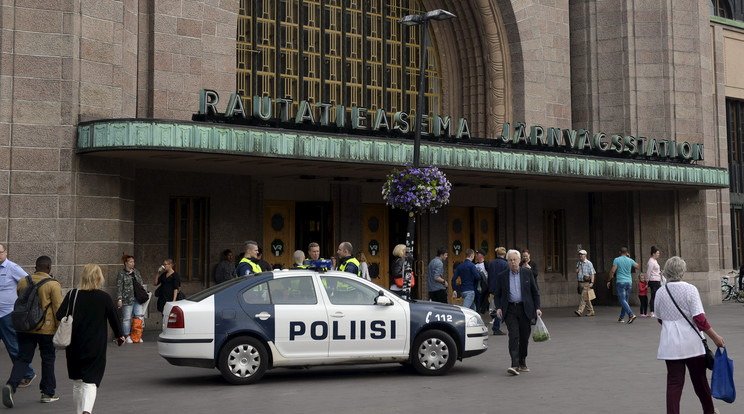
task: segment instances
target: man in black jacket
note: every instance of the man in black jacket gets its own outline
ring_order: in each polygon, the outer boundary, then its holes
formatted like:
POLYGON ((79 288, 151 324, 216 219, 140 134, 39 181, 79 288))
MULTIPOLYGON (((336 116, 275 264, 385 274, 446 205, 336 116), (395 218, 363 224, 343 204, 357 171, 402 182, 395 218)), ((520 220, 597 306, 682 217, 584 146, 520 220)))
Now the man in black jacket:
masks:
POLYGON ((507 254, 508 270, 499 274, 496 288, 494 294, 497 305, 497 317, 505 321, 509 334, 509 351, 511 358, 511 365, 507 370, 508 374, 515 375, 530 371, 526 364, 527 351, 531 329, 531 321, 542 315, 540 308, 540 295, 533 274, 529 269, 520 267, 520 253, 515 250, 509 250, 507 254))
POLYGON ((491 315, 493 319, 493 324, 492 329, 494 335, 507 335, 502 331, 500 330, 501 320, 495 315, 495 311, 498 306, 499 301, 495 295, 496 288, 499 274, 510 269, 505 258, 506 256, 506 249, 503 247, 499 247, 495 249, 496 257, 494 260, 490 261, 487 267, 488 276, 489 292, 494 295, 493 302, 493 312, 491 315))

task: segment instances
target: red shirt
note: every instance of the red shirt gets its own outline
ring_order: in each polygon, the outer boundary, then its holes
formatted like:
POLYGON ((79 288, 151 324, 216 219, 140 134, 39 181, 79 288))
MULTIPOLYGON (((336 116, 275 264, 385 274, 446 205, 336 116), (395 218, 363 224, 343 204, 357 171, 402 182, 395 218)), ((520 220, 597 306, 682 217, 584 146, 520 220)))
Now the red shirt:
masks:
POLYGON ((639 296, 647 296, 647 282, 645 281, 640 281, 638 282, 639 296))

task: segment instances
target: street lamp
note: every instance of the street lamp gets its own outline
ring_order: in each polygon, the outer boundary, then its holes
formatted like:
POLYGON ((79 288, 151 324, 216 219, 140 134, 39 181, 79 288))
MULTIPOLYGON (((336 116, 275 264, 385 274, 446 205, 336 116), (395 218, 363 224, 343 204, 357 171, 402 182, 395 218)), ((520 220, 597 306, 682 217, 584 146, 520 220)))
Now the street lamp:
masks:
MULTIPOLYGON (((400 19, 398 23, 408 26, 420 25, 422 32, 420 50, 420 61, 419 84, 417 94, 417 101, 415 118, 414 141, 413 167, 417 169, 420 165, 420 151, 422 115, 424 111, 425 83, 425 73, 427 65, 427 55, 426 50, 428 42, 428 24, 429 20, 445 20, 455 18, 457 16, 448 11, 440 9, 436 9, 423 14, 413 15, 407 15, 400 19)), ((410 286, 412 272, 415 226, 415 213, 409 212, 406 240, 406 264, 404 272, 404 280, 403 293, 406 298, 410 298, 410 286)))

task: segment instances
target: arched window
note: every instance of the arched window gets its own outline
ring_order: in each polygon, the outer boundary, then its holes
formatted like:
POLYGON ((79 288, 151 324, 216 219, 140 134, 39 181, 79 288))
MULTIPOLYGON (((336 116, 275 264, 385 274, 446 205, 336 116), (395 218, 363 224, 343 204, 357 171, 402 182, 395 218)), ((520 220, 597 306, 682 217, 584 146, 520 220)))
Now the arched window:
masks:
MULTIPOLYGON (((415 112, 418 82, 421 30, 419 26, 407 27, 397 22, 405 15, 424 13, 420 0, 240 0, 237 36, 237 90, 247 102, 253 95, 293 99, 294 110, 300 100, 316 103, 339 105, 364 107, 368 109, 383 109, 390 114, 398 111, 415 112)), ((439 113, 442 82, 435 38, 430 30, 426 73, 427 77, 426 104, 429 113, 439 113)))
POLYGON ((726 18, 731 19, 732 17, 732 10, 728 0, 710 0, 709 4, 710 6, 710 14, 714 16, 726 18))

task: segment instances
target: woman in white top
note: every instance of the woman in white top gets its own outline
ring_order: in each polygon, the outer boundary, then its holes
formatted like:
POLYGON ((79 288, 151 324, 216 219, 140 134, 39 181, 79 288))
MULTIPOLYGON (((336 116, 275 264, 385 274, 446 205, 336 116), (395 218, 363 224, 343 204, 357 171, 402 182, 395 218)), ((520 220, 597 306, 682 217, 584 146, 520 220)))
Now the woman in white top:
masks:
POLYGON ((650 317, 655 317, 654 308, 654 302, 657 291, 661 286, 661 272, 658 260, 660 253, 659 249, 652 245, 651 250, 651 256, 647 262, 646 279, 648 282, 648 288, 650 295, 650 317))
POLYGON ((704 332, 719 347, 724 347, 724 341, 707 322, 697 288, 681 280, 687 268, 685 261, 675 255, 666 261, 663 273, 667 282, 664 288, 659 289, 656 298, 656 314, 662 326, 657 358, 666 361, 667 371, 667 383, 666 400, 667 414, 678 414, 680 410, 680 401, 685 379, 685 366, 689 371, 690 378, 703 410, 704 414, 718 413, 713 404, 710 387, 706 376, 705 351, 702 341, 702 335, 697 330, 704 332), (684 314, 683 316, 673 302, 671 296, 684 314), (693 329, 685 318, 694 324, 698 329, 693 329))
POLYGON ((361 251, 356 254, 356 259, 360 262, 359 266, 360 276, 366 280, 371 280, 370 278, 369 269, 366 256, 362 251, 361 251))

